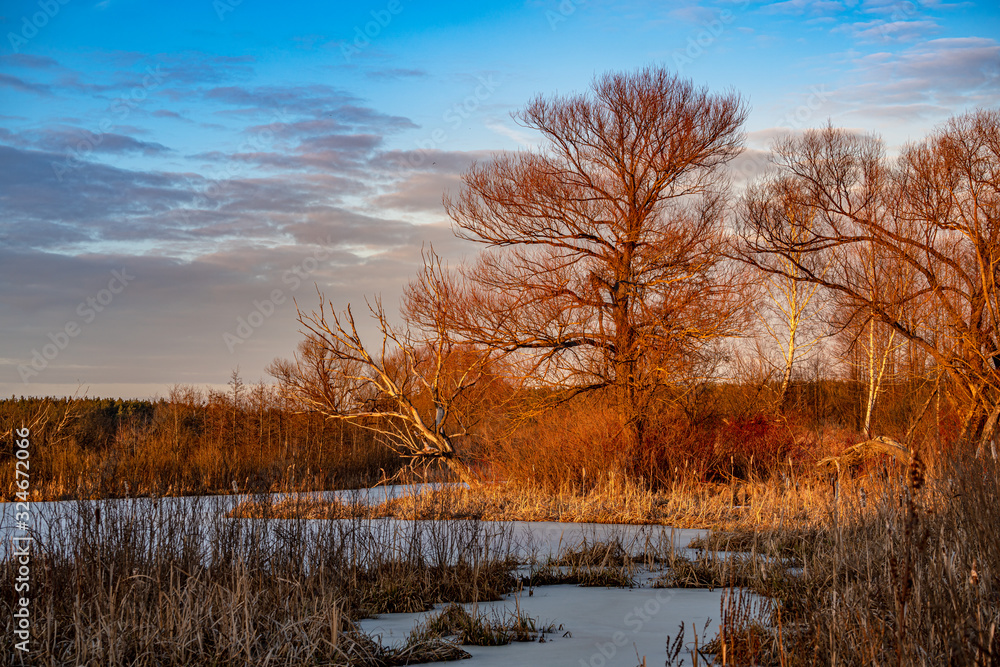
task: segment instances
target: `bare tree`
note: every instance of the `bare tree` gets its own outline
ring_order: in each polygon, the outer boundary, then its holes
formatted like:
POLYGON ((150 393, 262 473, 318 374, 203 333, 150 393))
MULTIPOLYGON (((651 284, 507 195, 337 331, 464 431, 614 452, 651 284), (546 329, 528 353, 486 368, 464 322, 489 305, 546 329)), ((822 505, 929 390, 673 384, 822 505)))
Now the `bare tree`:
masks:
POLYGON ((965 413, 964 438, 981 443, 992 438, 1000 410, 1000 290, 996 289, 1000 259, 1000 110, 987 110, 955 117, 923 142, 906 147, 897 161, 889 161, 878 138, 857 136, 831 127, 779 142, 773 152, 781 177, 793 179, 800 187, 802 204, 816 210, 816 222, 795 238, 758 217, 753 220, 749 239, 763 269, 831 289, 852 306, 883 323, 900 337, 924 350, 951 380, 951 396, 965 413), (863 248, 875 248, 877 256, 907 269, 914 279, 872 290, 870 265, 863 260, 863 248), (822 276, 799 258, 804 255, 830 262, 830 270, 822 276), (933 311, 934 318, 914 314, 933 311))
POLYGON ((547 139, 544 150, 500 154, 467 170, 462 193, 443 198, 459 236, 486 245, 477 263, 465 269, 466 306, 454 314, 452 327, 467 340, 491 349, 519 353, 521 360, 532 365, 535 379, 566 388, 571 395, 608 387, 614 391, 628 446, 641 443, 650 400, 659 389, 678 376, 706 342, 735 333, 741 311, 734 268, 721 258, 727 240, 721 228, 726 182, 719 169, 743 150, 740 129, 748 110, 737 93, 711 94, 660 68, 647 68, 628 74, 609 74, 596 78, 590 94, 534 99, 515 118, 547 139))
MULTIPOLYGON (((849 299, 841 301, 841 315, 847 314, 843 330, 850 334, 850 344, 860 352, 858 367, 865 381, 865 392, 862 429, 868 438, 872 437, 872 426, 877 402, 886 380, 893 375, 894 362, 905 342, 899 334, 868 308, 858 306, 849 299)), ((911 329, 919 325, 922 300, 912 298, 906 308, 901 307, 898 296, 909 292, 914 275, 912 268, 900 262, 898 256, 886 253, 877 243, 855 245, 856 261, 866 269, 865 288, 871 301, 882 303, 892 319, 908 323, 911 329)))
POLYGON ((454 291, 436 255, 428 254, 423 271, 407 290, 410 295, 420 295, 425 312, 434 312, 425 328, 392 325, 379 299, 368 302, 368 310, 382 337, 377 347, 368 347, 360 336, 350 305, 340 314, 320 295, 320 309, 310 314, 298 313, 305 337, 294 360, 274 360, 267 370, 278 379, 283 391, 306 409, 316 410, 332 419, 343 420, 380 435, 384 442, 416 466, 442 460, 465 481, 472 481, 468 467, 459 454, 459 439, 468 436, 471 424, 464 421, 460 403, 478 385, 492 378, 491 367, 498 355, 471 349, 455 339, 446 326, 446 315, 454 291))
MULTIPOLYGON (((780 376, 777 394, 777 404, 786 407, 789 386, 796 366, 810 355, 828 333, 819 317, 824 305, 819 284, 802 281, 796 278, 796 264, 807 264, 813 274, 823 276, 829 266, 818 263, 826 260, 792 250, 795 259, 778 259, 784 269, 783 273, 764 273, 763 292, 766 297, 755 310, 761 324, 778 349, 781 357, 780 376)), ((788 179, 778 179, 750 186, 741 198, 739 213, 741 220, 750 222, 741 226, 741 231, 755 230, 754 220, 766 220, 766 225, 772 229, 784 228, 786 238, 794 246, 813 223, 816 211, 800 203, 801 196, 794 192, 795 184, 788 179)), ((754 244, 744 240, 737 248, 737 258, 755 265, 754 244)))

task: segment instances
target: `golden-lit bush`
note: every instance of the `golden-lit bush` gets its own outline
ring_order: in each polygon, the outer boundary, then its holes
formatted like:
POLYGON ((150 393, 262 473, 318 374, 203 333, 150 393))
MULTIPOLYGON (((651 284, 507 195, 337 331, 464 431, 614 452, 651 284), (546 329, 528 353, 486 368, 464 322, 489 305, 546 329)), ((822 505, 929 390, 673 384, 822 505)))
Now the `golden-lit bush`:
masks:
POLYGON ((493 478, 512 484, 550 490, 589 491, 611 472, 623 475, 628 471, 630 452, 624 448, 620 420, 597 396, 566 403, 520 423, 507 437, 498 439, 484 448, 482 466, 493 478))

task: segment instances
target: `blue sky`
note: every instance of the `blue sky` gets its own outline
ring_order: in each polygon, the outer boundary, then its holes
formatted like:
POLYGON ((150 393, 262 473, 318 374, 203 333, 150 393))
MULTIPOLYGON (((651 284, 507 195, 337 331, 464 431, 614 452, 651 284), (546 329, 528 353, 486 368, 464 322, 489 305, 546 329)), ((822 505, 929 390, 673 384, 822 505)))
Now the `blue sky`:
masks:
POLYGON ((267 3, 251 0, 150 3, 136 0, 4 2, 0 28, 0 394, 21 394, 162 395, 172 383, 222 384, 237 365, 248 382, 265 377, 263 368, 273 357, 290 355, 298 339, 293 298, 308 309, 317 304, 314 283, 339 306, 378 294, 392 307, 428 242, 453 263, 475 250, 454 239, 440 203, 443 191, 456 189, 467 164, 499 150, 531 149, 538 141, 509 117, 533 95, 585 91, 595 74, 661 63, 714 90, 736 89, 748 99, 747 152, 733 165, 736 187, 754 174, 772 138, 827 123, 880 133, 891 148, 919 139, 951 115, 1000 101, 1000 10, 995 3, 892 0, 604 2, 559 1, 439 3, 400 0, 346 3, 267 3))

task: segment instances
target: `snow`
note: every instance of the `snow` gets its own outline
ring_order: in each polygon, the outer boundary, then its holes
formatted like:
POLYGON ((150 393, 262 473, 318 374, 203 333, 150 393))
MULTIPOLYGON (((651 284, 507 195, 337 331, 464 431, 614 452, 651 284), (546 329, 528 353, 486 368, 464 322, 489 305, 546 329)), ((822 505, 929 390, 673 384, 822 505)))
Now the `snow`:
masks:
MULTIPOLYGON (((536 621, 536 628, 553 624, 562 630, 545 635, 545 642, 517 643, 499 647, 462 646, 474 658, 467 664, 473 667, 510 667, 522 665, 592 667, 618 666, 635 667, 646 657, 648 666, 664 664, 667 636, 676 636, 681 622, 685 624, 687 648, 693 647, 694 631, 698 632, 699 644, 716 636, 724 589, 654 589, 649 585, 661 572, 641 569, 636 575, 637 587, 630 589, 582 587, 567 585, 537 587, 531 595, 525 590, 499 601, 478 603, 478 612, 504 617, 520 611, 536 621), (706 639, 702 637, 705 624, 710 618, 706 639)), ((589 542, 618 539, 632 555, 642 553, 649 542, 664 545, 672 542, 679 555, 693 556, 686 544, 706 532, 698 530, 674 530, 669 527, 545 522, 509 522, 516 541, 521 545, 522 555, 533 555, 540 559, 577 545, 585 539, 589 542)), ((414 614, 389 614, 361 621, 360 628, 370 634, 380 636, 384 645, 404 643, 412 628, 445 605, 439 605, 434 611, 414 614)))
MULTIPOLYGON (((538 626, 554 624, 561 630, 545 636, 545 642, 515 643, 499 647, 462 646, 474 659, 468 663, 474 667, 510 667, 514 665, 563 665, 599 667, 614 665, 633 667, 645 656, 649 665, 664 664, 668 635, 676 635, 681 622, 685 624, 687 643, 693 643, 692 628, 697 630, 700 642, 706 620, 714 619, 708 629, 708 640, 716 635, 723 589, 656 589, 645 587, 630 589, 586 588, 568 585, 537 587, 530 598, 525 591, 497 602, 478 603, 479 612, 514 613, 519 606, 522 613, 536 620, 538 626)), ((388 614, 376 619, 367 619, 360 623, 361 629, 370 634, 379 635, 384 645, 403 642, 414 626, 433 611, 420 614, 388 614)))

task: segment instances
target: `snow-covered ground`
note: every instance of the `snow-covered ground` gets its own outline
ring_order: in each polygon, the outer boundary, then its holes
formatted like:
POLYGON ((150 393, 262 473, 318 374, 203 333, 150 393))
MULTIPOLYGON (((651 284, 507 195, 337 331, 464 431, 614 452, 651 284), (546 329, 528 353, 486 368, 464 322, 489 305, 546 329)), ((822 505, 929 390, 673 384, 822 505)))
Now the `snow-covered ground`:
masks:
MULTIPOLYGON (((645 655, 648 666, 664 664, 667 636, 676 636, 680 624, 684 622, 688 644, 694 641, 693 629, 697 630, 700 642, 705 622, 712 618, 708 640, 715 636, 723 591, 700 589, 653 589, 650 584, 661 572, 639 569, 636 578, 636 587, 629 589, 564 585, 536 587, 531 595, 525 589, 500 601, 479 603, 477 611, 502 618, 520 612, 536 621, 536 627, 556 626, 558 631, 544 635, 545 642, 516 643, 498 647, 462 646, 474 658, 468 663, 474 667, 512 667, 521 665, 598 667, 613 666, 636 667, 645 655)), ((643 553, 649 543, 663 545, 672 542, 680 555, 692 555, 686 545, 705 531, 673 530, 669 527, 545 522, 510 522, 514 540, 522 547, 522 554, 542 559, 583 542, 617 540, 632 554, 643 553)), ((384 645, 404 642, 412 629, 433 612, 412 614, 389 614, 360 622, 363 631, 380 637, 384 645)))
MULTIPOLYGON (((474 667, 557 666, 603 667, 607 666, 636 667, 646 657, 648 666, 662 665, 666 657, 667 636, 676 636, 681 622, 685 625, 687 647, 693 646, 695 629, 700 644, 716 636, 723 590, 689 589, 654 589, 645 584, 632 589, 604 588, 586 588, 568 585, 538 587, 530 597, 526 590, 497 602, 478 603, 478 611, 503 616, 519 611, 536 620, 537 627, 555 625, 558 631, 544 635, 545 642, 515 643, 498 647, 462 646, 474 658, 468 664, 474 667), (712 618, 706 637, 702 638, 705 622, 712 618)), ((381 637, 382 644, 404 643, 411 630, 433 612, 416 614, 389 614, 362 621, 360 625, 365 632, 381 637)), ((646 584, 652 575, 648 574, 641 583, 646 584)))

